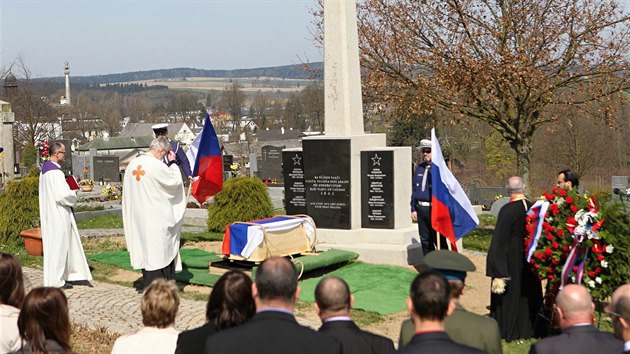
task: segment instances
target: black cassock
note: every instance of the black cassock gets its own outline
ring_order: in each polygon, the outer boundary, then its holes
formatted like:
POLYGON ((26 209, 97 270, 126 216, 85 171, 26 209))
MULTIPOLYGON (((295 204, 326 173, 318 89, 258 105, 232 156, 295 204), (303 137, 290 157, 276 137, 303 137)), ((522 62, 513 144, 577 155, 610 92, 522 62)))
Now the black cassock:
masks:
POLYGON ((543 303, 541 283, 536 274, 531 271, 530 265, 525 262, 524 244, 526 233, 526 213, 531 204, 523 200, 518 200, 509 203, 502 207, 499 213, 493 236, 487 257, 486 275, 493 278, 510 278, 504 294, 491 294, 490 316, 494 318, 498 323, 502 338, 508 341, 523 339, 541 335, 541 331, 534 328, 545 328, 541 318, 537 317, 543 303))

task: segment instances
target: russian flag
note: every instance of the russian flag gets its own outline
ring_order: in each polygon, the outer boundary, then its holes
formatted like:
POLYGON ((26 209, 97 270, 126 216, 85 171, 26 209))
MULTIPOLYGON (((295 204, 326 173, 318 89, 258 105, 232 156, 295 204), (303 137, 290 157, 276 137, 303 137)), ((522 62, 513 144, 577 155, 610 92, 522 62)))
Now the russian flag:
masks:
POLYGON ((471 205, 470 201, 456 179, 448 168, 442 154, 440 146, 435 134, 435 129, 431 129, 432 153, 431 169, 432 183, 432 225, 435 230, 446 237, 451 243, 453 250, 457 251, 456 241, 475 228, 479 224, 479 220, 471 205))
POLYGON ((223 167, 222 156, 216 132, 208 115, 206 115, 203 128, 199 139, 194 139, 191 149, 196 148, 197 150, 193 172, 193 177, 197 177, 191 185, 192 190, 192 194, 199 203, 203 203, 218 192, 222 190, 223 182, 223 167))

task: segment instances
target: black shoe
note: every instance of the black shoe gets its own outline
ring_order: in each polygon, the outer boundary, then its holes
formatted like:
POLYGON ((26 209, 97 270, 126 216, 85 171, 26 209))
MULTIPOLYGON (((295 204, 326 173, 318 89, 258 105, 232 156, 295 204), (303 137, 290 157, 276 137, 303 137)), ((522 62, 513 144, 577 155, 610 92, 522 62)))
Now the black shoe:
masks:
POLYGON ((76 286, 86 286, 91 288, 95 287, 87 280, 80 280, 78 281, 69 281, 65 283, 67 284, 69 283, 76 286))
POLYGON ((61 289, 72 289, 73 287, 74 286, 66 282, 63 286, 59 287, 61 289))

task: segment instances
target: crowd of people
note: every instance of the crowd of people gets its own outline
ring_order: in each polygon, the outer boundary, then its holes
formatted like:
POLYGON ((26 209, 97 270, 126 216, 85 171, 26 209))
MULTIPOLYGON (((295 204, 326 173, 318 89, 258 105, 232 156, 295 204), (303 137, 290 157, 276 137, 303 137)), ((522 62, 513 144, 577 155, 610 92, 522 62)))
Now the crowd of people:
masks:
MULTIPOLYGON (((160 278, 153 280, 144 291, 140 306, 144 327, 135 333, 118 337, 111 353, 264 353, 362 353, 387 354, 397 352, 391 339, 362 330, 350 317, 354 299, 349 286, 342 278, 331 276, 322 277, 315 290, 315 309, 323 325, 317 330, 300 325, 293 314, 300 291, 297 272, 293 263, 286 258, 272 257, 262 262, 253 281, 241 271, 233 270, 224 274, 215 285, 207 303, 205 325, 179 333, 174 327, 180 301, 175 281, 160 278)), ((502 353, 500 324, 492 319, 468 312, 457 302, 465 290, 466 272, 475 270, 474 264, 462 254, 439 249, 428 254, 426 259, 429 269, 419 274, 412 282, 407 303, 410 319, 403 322, 397 353, 502 353)), ((25 294, 23 275, 19 262, 12 255, 0 254, 0 353, 72 353, 70 320, 67 299, 62 289, 55 287, 38 287, 25 294)), ((595 307, 587 289, 580 285, 569 284, 559 291, 554 307, 561 333, 541 339, 531 345, 530 353, 617 353, 630 352, 630 285, 624 285, 615 291, 606 310, 613 324, 614 334, 599 331, 593 324, 595 307)))

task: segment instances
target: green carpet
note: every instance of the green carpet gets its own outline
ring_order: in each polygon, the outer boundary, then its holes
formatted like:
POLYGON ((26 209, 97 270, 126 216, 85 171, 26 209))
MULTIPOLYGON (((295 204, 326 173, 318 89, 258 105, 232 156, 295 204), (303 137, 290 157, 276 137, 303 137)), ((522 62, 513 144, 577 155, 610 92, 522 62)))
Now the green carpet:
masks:
MULTIPOLYGON (((358 262, 349 264, 329 273, 341 277, 347 281, 355 298, 355 308, 375 312, 386 315, 404 311, 406 307, 405 302, 409 292, 410 285, 417 273, 400 267, 377 265, 358 262)), ((213 286, 220 276, 209 274, 208 269, 209 262, 223 259, 214 253, 198 249, 191 249, 185 248, 180 250, 184 270, 176 274, 176 281, 198 285, 213 286)), ((302 264, 295 264, 298 271, 304 265, 304 273, 337 264, 349 263, 358 257, 356 253, 334 249, 314 255, 295 257, 302 264)), ((91 260, 116 266, 125 269, 133 271, 129 261, 129 253, 125 250, 92 254, 86 256, 91 260)), ((314 289, 321 276, 301 281, 301 291, 300 300, 314 303, 314 289)))
MULTIPOLYGON (((213 286, 220 276, 208 273, 209 262, 221 260, 224 259, 215 253, 199 249, 182 248, 180 252, 183 268, 182 272, 176 273, 176 280, 181 282, 199 285, 213 286)), ((334 250, 330 250, 315 255, 296 257, 299 262, 296 266, 296 270, 300 271, 303 265, 305 272, 337 264, 343 264, 348 263, 357 258, 358 254, 350 251, 334 250)), ((130 264, 129 255, 127 250, 120 251, 106 252, 87 255, 88 259, 99 262, 113 265, 123 269, 140 272, 133 269, 130 264)), ((252 273, 255 274, 255 266, 252 273)))
MULTIPOLYGON (((355 298, 355 308, 379 313, 385 315, 405 311, 406 307, 406 299, 409 293, 409 288, 417 273, 400 267, 369 264, 361 262, 356 262, 327 274, 341 277, 348 283, 355 298)), ((321 277, 301 281, 301 289, 300 300, 314 303, 314 290, 321 277)))
MULTIPOLYGON (((207 273, 209 262, 223 259, 215 253, 197 249, 192 249, 184 248, 180 250, 183 269, 181 272, 176 273, 176 280, 180 282, 198 285, 214 285, 220 276, 207 273)), ((134 270, 131 266, 129 258, 129 254, 126 249, 121 251, 107 252, 87 255, 88 259, 99 262, 113 265, 123 269, 139 272, 139 270, 134 270)))

